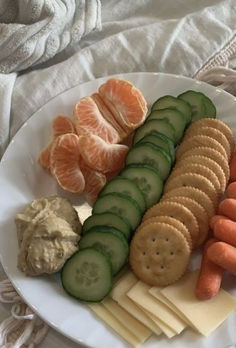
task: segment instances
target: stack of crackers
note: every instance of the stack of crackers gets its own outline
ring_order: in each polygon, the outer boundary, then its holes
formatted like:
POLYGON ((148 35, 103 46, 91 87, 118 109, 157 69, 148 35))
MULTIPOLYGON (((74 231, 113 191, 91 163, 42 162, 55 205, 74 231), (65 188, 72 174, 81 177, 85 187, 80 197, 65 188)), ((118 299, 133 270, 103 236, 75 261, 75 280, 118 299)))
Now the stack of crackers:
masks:
POLYGON ((192 251, 201 245, 207 239, 209 231, 209 220, 215 213, 220 199, 225 190, 229 177, 229 163, 234 147, 234 140, 232 131, 228 126, 218 119, 204 118, 191 124, 187 130, 183 139, 176 152, 176 164, 164 187, 164 194, 160 202, 152 207, 145 213, 142 223, 137 230, 131 243, 130 254, 130 264, 135 274, 145 283, 156 286, 166 286, 176 281, 184 274, 187 269, 192 251))

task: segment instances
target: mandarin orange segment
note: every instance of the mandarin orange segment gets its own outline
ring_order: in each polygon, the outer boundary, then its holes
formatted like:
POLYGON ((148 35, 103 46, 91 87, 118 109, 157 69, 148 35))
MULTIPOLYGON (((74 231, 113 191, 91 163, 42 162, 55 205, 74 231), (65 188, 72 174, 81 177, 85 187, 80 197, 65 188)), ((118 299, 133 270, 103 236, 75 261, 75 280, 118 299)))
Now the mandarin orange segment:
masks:
POLYGON ((117 121, 121 126, 129 132, 141 125, 145 119, 147 112, 147 106, 146 101, 141 92, 131 83, 127 81, 113 78, 110 78, 107 82, 100 86, 99 93, 103 100, 105 104, 109 107, 117 121))
POLYGON ((50 169, 50 153, 52 145, 52 141, 51 143, 49 143, 47 147, 41 151, 41 152, 38 159, 39 164, 43 167, 47 169, 50 169))
POLYGON ((99 171, 104 173, 121 170, 124 164, 126 155, 128 151, 128 147, 126 145, 116 144, 109 144, 102 139, 98 136, 90 134, 82 136, 79 137, 79 143, 81 155, 85 163, 94 170, 99 171))
POLYGON ((85 179, 85 183, 84 196, 88 203, 91 205, 95 202, 97 198, 99 193, 106 183, 107 180, 105 175, 103 173, 95 171, 90 168, 84 163, 83 159, 81 159, 80 162, 80 167, 82 172, 85 179))
POLYGON ((81 157, 80 152, 79 141, 79 137, 74 134, 63 134, 65 135, 58 136, 54 142, 51 151, 51 156, 50 160, 51 166, 51 171, 57 180, 59 185, 64 189, 70 192, 77 193, 82 193, 85 187, 85 182, 84 177, 81 171, 79 163, 81 157))
POLYGON ((53 136, 56 137, 64 134, 71 133, 76 133, 74 125, 72 121, 69 117, 61 115, 59 115, 55 117, 52 122, 52 128, 53 136))
POLYGON ((121 127, 123 126, 119 124, 113 115, 111 111, 107 105, 106 105, 101 97, 98 93, 94 93, 91 97, 93 99, 97 106, 100 112, 106 121, 112 125, 116 130, 120 136, 120 140, 125 139, 128 133, 121 127))
POLYGON ((107 142, 110 143, 116 143, 120 141, 119 133, 114 129, 112 125, 106 121, 100 112, 94 100, 90 97, 86 97, 81 99, 76 105, 73 112, 75 125, 76 129, 78 135, 89 134, 93 134, 97 135, 107 142))

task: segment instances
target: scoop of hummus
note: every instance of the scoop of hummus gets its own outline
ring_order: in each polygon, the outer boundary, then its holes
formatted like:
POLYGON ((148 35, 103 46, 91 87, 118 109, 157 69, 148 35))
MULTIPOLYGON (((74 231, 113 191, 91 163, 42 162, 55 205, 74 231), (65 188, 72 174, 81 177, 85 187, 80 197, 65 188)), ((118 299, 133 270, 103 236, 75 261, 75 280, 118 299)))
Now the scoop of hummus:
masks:
POLYGON ((81 224, 76 211, 68 200, 57 196, 42 198, 34 201, 26 207, 22 213, 17 214, 15 221, 17 229, 17 234, 20 251, 18 257, 18 268, 28 275, 33 276, 44 274, 49 274, 57 272, 62 268, 65 262, 77 249, 77 245, 80 238, 81 228, 81 224))

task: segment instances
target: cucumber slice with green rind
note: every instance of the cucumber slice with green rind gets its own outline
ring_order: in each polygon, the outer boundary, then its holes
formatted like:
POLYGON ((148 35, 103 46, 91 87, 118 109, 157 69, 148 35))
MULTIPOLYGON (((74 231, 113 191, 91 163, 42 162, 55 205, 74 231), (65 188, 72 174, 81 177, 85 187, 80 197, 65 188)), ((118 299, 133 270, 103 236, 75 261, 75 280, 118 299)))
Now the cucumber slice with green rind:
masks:
POLYGON ((169 174, 169 173, 171 169, 171 158, 167 152, 165 151, 160 147, 151 143, 145 142, 134 145, 129 151, 126 157, 126 165, 135 164, 139 163, 152 165, 152 166, 158 170, 162 179, 165 180, 169 174))
POLYGON ((156 131, 166 136, 170 139, 175 143, 175 131, 173 127, 167 120, 163 119, 158 119, 160 120, 154 120, 146 121, 142 126, 137 129, 134 136, 133 143, 134 145, 142 138, 146 135, 154 131, 156 131))
POLYGON ((186 124, 185 119, 182 113, 177 110, 168 108, 164 109, 158 110, 153 110, 147 118, 147 121, 154 119, 167 119, 169 122, 173 127, 175 131, 175 143, 179 143, 183 136, 184 131, 186 124))
POLYGON ((93 207, 92 213, 95 214, 99 213, 110 212, 114 213, 118 215, 122 218, 128 219, 133 231, 134 231, 141 221, 142 213, 137 203, 133 199, 126 195, 119 193, 110 193, 105 195, 98 198, 95 203, 93 207))
POLYGON ((189 90, 179 95, 178 98, 183 100, 189 103, 191 107, 192 111, 192 122, 196 121, 199 119, 204 118, 206 111, 205 105, 204 102, 204 98, 201 94, 197 92, 192 90, 189 90))
POLYGON ((108 182, 102 190, 99 195, 99 197, 104 195, 108 193, 119 192, 117 193, 122 193, 130 197, 136 201, 139 206, 142 213, 144 213, 146 209, 146 203, 143 195, 138 186, 132 181, 126 178, 117 176, 108 182))
POLYGON ((83 224, 82 231, 83 234, 87 233, 88 230, 95 226, 99 226, 101 225, 109 227, 113 227, 117 229, 123 233, 127 240, 129 240, 131 236, 131 227, 128 221, 124 218, 122 218, 116 214, 108 212, 107 213, 95 214, 93 214, 86 219, 83 224))
POLYGON ((216 116, 216 108, 214 104, 209 97, 208 97, 204 94, 200 92, 197 92, 203 96, 204 100, 203 100, 205 108, 205 116, 203 117, 215 118, 216 116))
POLYGON ((169 95, 166 95, 156 100, 152 106, 151 111, 156 110, 168 108, 172 108, 176 109, 183 114, 185 121, 185 123, 186 125, 190 123, 192 118, 192 111, 190 105, 186 102, 185 101, 169 95))
POLYGON ((147 207, 148 208, 155 204, 160 200, 163 190, 163 181, 158 171, 153 167, 149 165, 137 164, 129 165, 124 168, 120 174, 120 175, 128 178, 134 181, 138 185, 140 189, 143 193, 146 201, 147 207))
POLYGON ((95 226, 88 231, 82 238, 79 243, 80 250, 90 247, 97 249, 102 252, 107 253, 111 262, 113 275, 114 275, 120 270, 122 266, 126 263, 129 251, 129 246, 126 239, 120 231, 116 229, 111 227, 101 226, 95 226))
POLYGON ((112 287, 113 283, 112 269, 111 262, 107 254, 93 248, 85 248, 87 249, 80 250, 73 254, 71 258, 66 261, 61 272, 61 279, 63 287, 67 293, 76 298, 83 301, 94 302, 99 302, 109 293, 112 287))
POLYGON ((161 147, 165 151, 170 155, 172 162, 173 164, 175 160, 175 149, 173 141, 171 140, 163 134, 159 133, 154 131, 145 136, 137 143, 148 142, 161 147))

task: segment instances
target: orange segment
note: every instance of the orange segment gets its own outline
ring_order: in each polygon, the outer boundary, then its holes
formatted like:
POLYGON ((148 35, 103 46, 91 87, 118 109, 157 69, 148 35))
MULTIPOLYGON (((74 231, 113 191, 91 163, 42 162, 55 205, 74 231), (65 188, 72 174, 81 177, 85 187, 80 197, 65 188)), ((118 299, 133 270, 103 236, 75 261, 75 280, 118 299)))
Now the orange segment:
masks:
POLYGON ((75 133, 75 128, 73 123, 72 120, 67 117, 62 115, 59 115, 53 119, 52 124, 52 128, 53 136, 56 137, 60 135, 66 134, 69 133, 75 133))
POLYGON ((82 158, 87 165, 97 171, 105 173, 119 170, 123 167, 126 155, 128 151, 128 147, 126 145, 116 144, 109 144, 99 137, 95 135, 90 134, 82 136, 79 137, 79 144, 82 158))
POLYGON ((87 200, 89 204, 93 205, 97 198, 99 193, 106 183, 107 180, 105 175, 103 173, 95 171, 90 168, 84 163, 83 159, 81 159, 80 162, 80 167, 82 172, 85 179, 85 183, 84 196, 86 200, 87 200))
POLYGON ((140 90, 139 90, 131 83, 127 81, 111 78, 107 82, 100 86, 99 93, 102 98, 104 102, 109 108, 117 121, 123 128, 129 132, 137 127, 142 124, 145 119, 147 112, 147 105, 145 100, 140 90))
POLYGON ((94 100, 90 97, 86 97, 81 99, 76 105, 73 112, 76 130, 79 135, 88 134, 94 134, 100 136, 104 140, 109 143, 116 143, 120 141, 119 133, 114 129, 112 125, 107 122, 103 117, 98 108, 94 100))
POLYGON ((73 122, 67 117, 62 115, 58 115, 53 119, 52 124, 52 137, 51 135, 52 140, 50 141, 45 149, 43 149, 39 156, 38 161, 44 168, 49 169, 50 169, 50 154, 53 143, 53 142, 57 136, 59 136, 63 134, 71 133, 75 133, 75 128, 73 122))
POLYGON ((98 93, 94 93, 91 97, 95 102, 99 110, 102 115, 106 120, 108 122, 114 127, 119 134, 120 136, 120 140, 124 139, 127 135, 127 133, 122 127, 116 120, 112 113, 101 97, 98 93))
POLYGON ((46 148, 42 150, 39 156, 38 161, 41 166, 47 169, 50 169, 50 154, 52 143, 51 141, 46 148))
POLYGON ((77 193, 82 193, 84 189, 85 185, 85 181, 82 173, 80 169, 79 161, 81 157, 79 149, 79 137, 74 134, 63 134, 65 135, 58 136, 54 142, 51 151, 51 156, 50 160, 51 166, 51 173, 55 176, 57 180, 59 185, 64 189, 70 192, 77 193))

